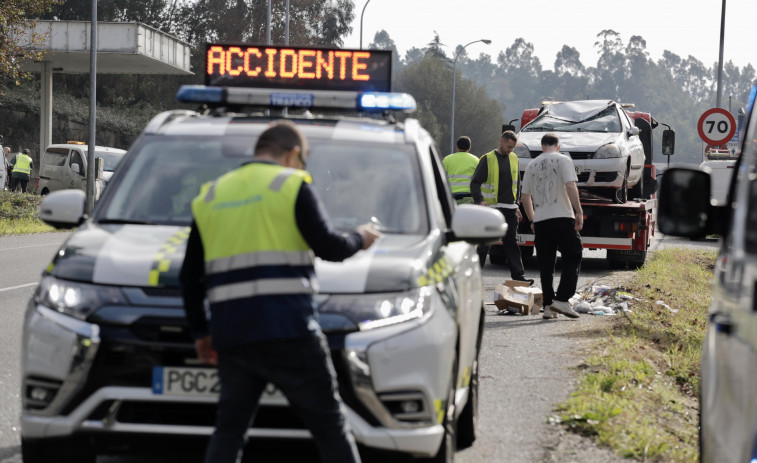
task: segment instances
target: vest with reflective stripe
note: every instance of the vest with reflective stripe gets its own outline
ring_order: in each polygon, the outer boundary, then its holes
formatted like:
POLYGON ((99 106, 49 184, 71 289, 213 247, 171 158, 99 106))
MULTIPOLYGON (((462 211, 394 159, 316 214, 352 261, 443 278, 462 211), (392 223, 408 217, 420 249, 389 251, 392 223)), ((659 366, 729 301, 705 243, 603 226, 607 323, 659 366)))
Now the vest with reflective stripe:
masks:
MULTIPOLYGON (((492 151, 485 154, 487 161, 487 165, 488 175, 486 183, 481 185, 481 192, 484 199, 487 204, 492 205, 498 203, 499 169, 496 151, 492 151)), ((508 154, 512 184, 513 198, 517 201, 517 192, 519 169, 518 159, 516 154, 512 152, 508 154)))
POLYGON ((16 162, 14 167, 11 173, 22 173, 30 175, 31 169, 32 159, 27 155, 22 153, 16 156, 16 162))
MULTIPOLYGON (((247 306, 251 299, 260 296, 289 296, 298 295, 310 297, 317 289, 314 274, 314 255, 298 229, 294 212, 296 200, 302 183, 312 181, 307 172, 265 163, 251 163, 225 175, 214 182, 203 185, 199 195, 192 201, 192 210, 203 244, 207 282, 207 295, 212 311, 215 304, 237 301, 247 306)), ((283 298, 291 303, 292 298, 283 298)))
POLYGON ((447 172, 447 176, 451 189, 452 193, 470 193, 470 182, 480 159, 475 156, 466 152, 457 152, 446 156, 443 160, 443 164, 447 172))

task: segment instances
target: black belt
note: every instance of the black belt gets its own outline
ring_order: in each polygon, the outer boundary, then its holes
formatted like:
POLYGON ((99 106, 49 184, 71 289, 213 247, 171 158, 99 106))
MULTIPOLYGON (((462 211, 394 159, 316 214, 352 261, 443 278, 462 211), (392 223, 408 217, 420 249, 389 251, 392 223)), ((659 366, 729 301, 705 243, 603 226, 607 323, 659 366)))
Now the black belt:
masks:
POLYGON ((472 199, 472 194, 470 193, 453 193, 453 198, 456 199, 461 199, 471 197, 472 199))

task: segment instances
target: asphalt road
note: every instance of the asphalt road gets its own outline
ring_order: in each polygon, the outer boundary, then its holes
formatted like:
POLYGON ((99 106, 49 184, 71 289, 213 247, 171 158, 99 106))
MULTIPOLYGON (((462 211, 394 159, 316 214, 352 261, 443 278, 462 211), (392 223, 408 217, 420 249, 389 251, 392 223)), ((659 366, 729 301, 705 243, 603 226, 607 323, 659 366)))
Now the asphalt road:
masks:
MULTIPOLYGON (((556 320, 544 320, 539 316, 500 316, 493 305, 487 305, 484 343, 480 359, 481 367, 479 438, 474 446, 457 454, 457 462, 576 462, 593 463, 622 461, 608 450, 596 448, 589 440, 566 432, 547 421, 554 405, 568 397, 576 377, 575 367, 587 353, 590 338, 604 333, 610 317, 585 315, 575 321, 562 317, 556 320)), ((0 463, 20 463, 20 434, 18 420, 20 412, 19 360, 24 310, 44 268, 68 234, 57 233, 15 237, 0 237, 0 387, 0 463)), ((579 286, 610 282, 629 271, 610 270, 604 258, 605 251, 585 251, 579 286)), ((484 270, 486 301, 492 302, 494 286, 510 277, 506 268, 487 264, 484 270)), ((692 242, 659 235, 653 249, 672 246, 695 247, 717 247, 716 242, 692 242)), ((309 448, 300 449, 291 456, 290 445, 281 445, 270 450, 282 461, 308 461, 309 448)), ((99 463, 159 463, 165 459, 125 457, 100 457, 99 463)), ((526 261, 527 277, 539 280, 534 258, 526 261)))

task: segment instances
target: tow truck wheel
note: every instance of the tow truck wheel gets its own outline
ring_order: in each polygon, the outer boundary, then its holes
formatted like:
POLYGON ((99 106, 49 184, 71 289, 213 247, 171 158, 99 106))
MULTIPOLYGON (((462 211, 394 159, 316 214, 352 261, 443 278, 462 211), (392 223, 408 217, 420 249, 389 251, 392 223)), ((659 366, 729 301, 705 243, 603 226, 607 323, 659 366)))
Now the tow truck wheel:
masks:
POLYGON ((23 463, 48 463, 53 461, 57 463, 96 463, 96 455, 92 454, 78 454, 74 455, 68 454, 63 454, 59 452, 56 446, 44 441, 30 441, 22 438, 21 447, 22 459, 23 463))
POLYGON ((530 258, 533 257, 534 253, 534 247, 532 246, 520 246, 520 251, 522 260, 525 260, 530 258))

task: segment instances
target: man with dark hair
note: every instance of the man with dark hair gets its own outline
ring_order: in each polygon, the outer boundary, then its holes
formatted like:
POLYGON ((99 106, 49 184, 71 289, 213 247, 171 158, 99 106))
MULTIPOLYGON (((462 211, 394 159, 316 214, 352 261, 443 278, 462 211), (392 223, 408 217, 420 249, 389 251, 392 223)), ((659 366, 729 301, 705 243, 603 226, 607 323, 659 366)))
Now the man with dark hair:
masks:
MULTIPOLYGON (((534 279, 525 279, 525 273, 516 236, 518 224, 521 218, 521 213, 519 209, 520 191, 519 165, 517 155, 512 151, 517 142, 517 135, 512 131, 504 131, 501 136, 499 148, 483 155, 480 160, 471 181, 470 188, 474 203, 479 205, 493 207, 500 211, 505 218, 508 228, 502 242, 513 280, 526 281, 533 285, 534 279)), ((489 245, 480 245, 478 249, 480 264, 483 268, 489 249, 489 245)))
POLYGON ((576 184, 577 178, 573 163, 570 157, 559 152, 560 147, 558 137, 552 133, 547 133, 542 138, 542 153, 530 162, 525 171, 523 180, 522 199, 525 211, 532 224, 532 229, 535 235, 535 245, 543 295, 544 312, 543 317, 547 319, 557 318, 557 313, 573 318, 578 318, 578 313, 573 310, 569 301, 576 291, 583 247, 579 232, 583 225, 583 213, 576 184), (560 280, 556 295, 553 288, 553 277, 557 251, 561 253, 562 267, 560 280))
POLYGON ((453 196, 458 204, 473 204, 473 200, 470 191, 470 183, 479 161, 477 157, 469 153, 472 145, 469 137, 465 136, 461 136, 456 143, 458 151, 445 157, 442 162, 447 173, 448 182, 449 182, 453 196))
POLYGON ((360 458, 344 412, 328 347, 317 320, 313 296, 317 290, 313 254, 327 261, 341 261, 372 244, 380 235, 371 225, 361 225, 352 233, 340 233, 331 226, 311 183, 311 177, 304 169, 308 154, 307 141, 291 122, 277 122, 260 135, 252 161, 203 186, 198 196, 192 201, 193 220, 180 277, 185 308, 199 359, 204 363, 217 366, 221 386, 216 427, 205 456, 205 463, 231 463, 240 461, 247 431, 255 416, 259 400, 268 382, 281 391, 312 434, 323 462, 359 462, 360 458), (207 321, 204 304, 206 297, 212 317, 207 321))
POLYGON ((10 190, 15 191, 17 185, 20 185, 21 193, 26 192, 27 186, 31 175, 31 171, 33 168, 33 162, 30 156, 30 149, 24 149, 22 153, 17 154, 10 163, 12 167, 11 180, 11 185, 10 190))

